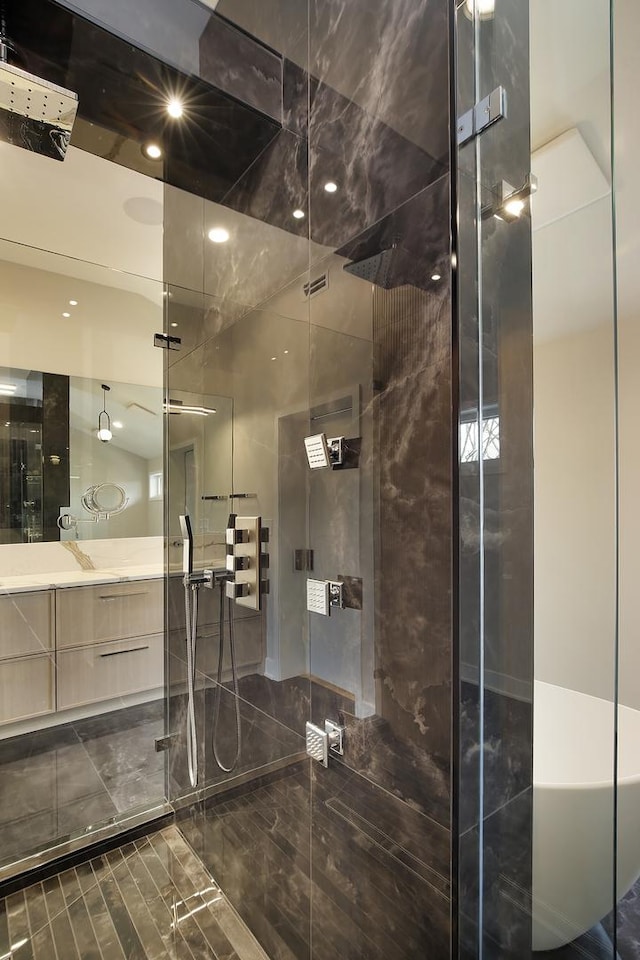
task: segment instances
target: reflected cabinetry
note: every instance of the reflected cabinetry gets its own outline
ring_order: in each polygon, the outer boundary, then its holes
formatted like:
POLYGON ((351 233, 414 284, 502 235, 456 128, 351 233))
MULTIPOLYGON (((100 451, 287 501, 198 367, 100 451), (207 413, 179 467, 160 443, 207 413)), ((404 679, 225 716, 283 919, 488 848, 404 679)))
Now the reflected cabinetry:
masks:
POLYGON ((51 590, 0 597, 0 723, 6 723, 45 715, 55 712, 55 672, 53 668, 55 648, 55 592, 51 590))
POLYGON ((77 708, 86 708, 86 714, 101 712, 109 701, 157 690, 163 683, 163 588, 161 579, 75 587, 0 597, 0 722, 4 724, 77 708))

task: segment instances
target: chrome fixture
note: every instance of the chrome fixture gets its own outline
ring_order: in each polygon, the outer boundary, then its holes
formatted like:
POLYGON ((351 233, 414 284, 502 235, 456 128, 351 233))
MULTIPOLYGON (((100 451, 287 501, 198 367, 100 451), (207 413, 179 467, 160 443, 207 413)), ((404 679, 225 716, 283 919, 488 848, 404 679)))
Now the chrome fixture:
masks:
POLYGON ((0 139, 46 157, 64 161, 78 109, 78 97, 76 93, 27 72, 9 63, 9 57, 16 54, 16 48, 7 34, 3 7, 0 16, 0 139))
POLYGON ((324 729, 310 722, 306 722, 306 751, 309 756, 319 762, 325 767, 329 767, 329 759, 330 753, 342 756, 344 752, 344 741, 345 727, 329 720, 324 720, 324 729))
POLYGON ((344 437, 340 437, 327 439, 326 434, 322 433, 304 438, 305 449, 310 470, 342 466, 344 450, 344 437))
POLYGON ((265 546, 269 541, 269 529, 262 525, 262 517, 241 517, 231 514, 226 532, 227 557, 226 567, 230 577, 226 584, 226 596, 240 605, 259 611, 262 606, 262 596, 269 592, 269 581, 263 576, 269 565, 269 556, 265 546))
POLYGON ((330 616, 332 606, 341 609, 345 606, 344 599, 344 583, 340 581, 320 580, 308 578, 307 583, 307 610, 324 616, 330 616))
POLYGON ((182 537, 183 555, 183 574, 185 613, 187 682, 187 758, 190 787, 195 788, 198 783, 198 750, 197 727, 195 713, 195 679, 199 589, 202 585, 212 588, 215 582, 214 570, 206 570, 199 573, 194 573, 194 541, 192 527, 189 515, 181 515, 179 519, 182 537))
POLYGON ((111 441, 112 437, 111 424, 111 420, 109 415, 106 410, 106 392, 109 392, 111 388, 107 384, 102 384, 103 398, 103 407, 98 416, 98 426, 97 435, 100 440, 105 443, 111 441))
POLYGON ((537 178, 532 174, 528 174, 522 187, 517 189, 506 181, 502 181, 493 188, 493 200, 481 209, 483 219, 491 217, 508 222, 512 222, 520 218, 526 207, 527 201, 536 191, 538 185, 537 178))
POLYGON ((108 520, 124 511, 129 504, 129 500, 123 487, 113 482, 104 482, 89 487, 80 498, 81 506, 93 516, 86 518, 78 518, 69 513, 70 507, 61 507, 57 523, 60 530, 69 531, 77 528, 79 523, 95 523, 108 520))

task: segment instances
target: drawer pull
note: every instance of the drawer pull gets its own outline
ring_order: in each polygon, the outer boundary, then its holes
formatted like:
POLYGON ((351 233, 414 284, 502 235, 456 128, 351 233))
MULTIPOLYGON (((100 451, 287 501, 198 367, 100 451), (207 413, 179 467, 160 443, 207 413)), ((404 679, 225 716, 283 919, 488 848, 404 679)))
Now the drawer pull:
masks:
POLYGON ((149 591, 136 591, 138 592, 133 592, 111 595, 100 595, 99 599, 105 601, 117 600, 124 598, 140 596, 144 596, 148 595, 149 591))
POLYGON ((148 644, 147 645, 134 648, 130 648, 123 650, 115 651, 104 653, 97 655, 101 658, 111 657, 134 652, 141 651, 150 649, 148 644))

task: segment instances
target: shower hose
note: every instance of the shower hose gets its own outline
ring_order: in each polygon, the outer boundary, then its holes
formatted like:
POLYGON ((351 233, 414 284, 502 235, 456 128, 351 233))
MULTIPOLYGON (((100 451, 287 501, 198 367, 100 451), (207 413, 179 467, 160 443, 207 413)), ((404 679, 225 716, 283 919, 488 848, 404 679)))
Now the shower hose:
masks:
MULTIPOLYGON (((220 584, 219 629, 219 647, 217 673, 217 680, 214 692, 214 710, 212 736, 212 747, 215 760, 220 769, 227 774, 233 772, 239 761, 241 750, 241 722, 237 665, 232 601, 228 600, 229 642, 233 683, 236 729, 236 748, 233 760, 230 766, 226 766, 220 758, 218 747, 219 719, 222 685, 223 661, 224 657, 225 583, 223 579, 220 584)), ((187 724, 187 754, 189 779, 191 787, 196 788, 198 781, 198 744, 195 708, 196 652, 198 615, 198 584, 185 584, 186 655, 188 683, 187 724)))

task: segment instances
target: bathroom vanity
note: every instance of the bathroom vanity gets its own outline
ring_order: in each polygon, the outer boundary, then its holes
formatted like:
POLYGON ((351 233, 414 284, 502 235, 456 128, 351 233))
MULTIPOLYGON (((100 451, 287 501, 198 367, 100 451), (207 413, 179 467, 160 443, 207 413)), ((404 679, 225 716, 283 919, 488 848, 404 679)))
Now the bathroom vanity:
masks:
POLYGON ((163 683, 163 597, 162 579, 146 579, 119 582, 109 581, 78 586, 55 586, 49 589, 17 592, 0 597, 0 722, 4 724, 83 707, 99 706, 96 710, 86 709, 87 714, 108 709, 105 702, 161 688, 163 683))
POLYGON ((121 557, 109 556, 115 547, 106 540, 79 551, 59 544, 26 546, 33 562, 31 574, 20 570, 19 546, 3 548, 12 551, 14 565, 10 576, 0 575, 0 738, 12 734, 12 724, 19 725, 19 733, 32 724, 36 727, 103 712, 137 701, 156 698, 164 683, 163 625, 164 610, 162 568, 156 542, 156 556, 137 556, 148 562, 134 566, 121 565, 121 557), (53 567, 57 558, 66 569, 44 571, 45 566, 53 567), (46 549, 51 554, 46 561, 36 555, 46 549), (79 570, 79 559, 86 568, 79 570))

